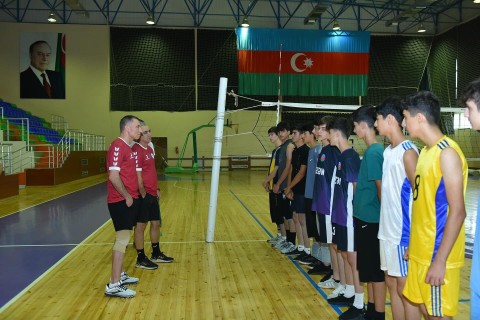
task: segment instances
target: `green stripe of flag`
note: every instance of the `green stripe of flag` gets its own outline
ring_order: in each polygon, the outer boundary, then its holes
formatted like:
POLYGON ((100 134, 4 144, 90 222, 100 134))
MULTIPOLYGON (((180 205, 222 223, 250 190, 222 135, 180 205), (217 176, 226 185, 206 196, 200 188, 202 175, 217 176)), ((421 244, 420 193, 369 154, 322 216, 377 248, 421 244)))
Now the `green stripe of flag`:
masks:
MULTIPOLYGON (((368 75, 348 75, 320 74, 316 75, 300 74, 281 74, 281 83, 280 94, 283 96, 366 96, 368 88, 368 75)), ((252 73, 239 73, 239 93, 245 95, 271 95, 276 96, 278 93, 278 74, 252 73)))

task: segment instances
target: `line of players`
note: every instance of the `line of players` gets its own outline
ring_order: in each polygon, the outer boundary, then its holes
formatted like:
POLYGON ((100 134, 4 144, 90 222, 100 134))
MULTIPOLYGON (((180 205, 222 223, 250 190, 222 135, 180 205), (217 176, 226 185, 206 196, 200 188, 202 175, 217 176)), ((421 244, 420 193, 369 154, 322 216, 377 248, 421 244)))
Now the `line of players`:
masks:
POLYGON ((363 106, 353 112, 352 119, 326 116, 312 123, 294 127, 290 140, 288 124, 281 122, 267 132, 274 146, 268 175, 262 184, 269 193, 271 219, 277 226, 277 236, 267 241, 274 247, 310 269, 308 274, 326 274, 317 286, 334 289, 328 296, 329 304, 350 306, 338 319, 385 319, 386 288, 389 289, 393 319, 449 318, 457 314, 460 280, 460 270, 464 261, 465 239, 463 222, 466 214, 464 201, 467 179, 467 162, 457 143, 440 131, 440 105, 437 97, 432 92, 422 91, 404 98, 390 97, 377 106, 363 106), (365 142, 367 148, 361 160, 349 142, 352 127, 357 136, 365 142), (421 153, 413 143, 404 136, 403 127, 411 137, 420 139, 425 145, 421 153), (377 141, 375 129, 391 143, 386 149, 377 141), (367 283, 368 305, 364 308, 364 287, 367 283), (312 249, 310 238, 314 238, 312 249))
POLYGON ((155 166, 155 154, 151 140, 151 130, 143 121, 132 115, 127 115, 120 120, 120 136, 111 143, 107 153, 107 167, 108 171, 107 194, 108 207, 116 235, 112 256, 112 274, 109 282, 105 288, 105 296, 128 298, 135 297, 136 292, 125 286, 138 283, 139 279, 128 275, 123 269, 123 261, 130 238, 131 231, 134 227, 134 243, 137 253, 136 267, 151 270, 159 268, 156 262, 171 263, 174 259, 165 255, 160 249, 159 239, 160 233, 161 219, 159 202, 160 198, 160 190, 157 183, 157 172, 155 166), (150 260, 144 253, 144 232, 148 222, 150 222, 150 236, 152 244, 152 254, 150 260))

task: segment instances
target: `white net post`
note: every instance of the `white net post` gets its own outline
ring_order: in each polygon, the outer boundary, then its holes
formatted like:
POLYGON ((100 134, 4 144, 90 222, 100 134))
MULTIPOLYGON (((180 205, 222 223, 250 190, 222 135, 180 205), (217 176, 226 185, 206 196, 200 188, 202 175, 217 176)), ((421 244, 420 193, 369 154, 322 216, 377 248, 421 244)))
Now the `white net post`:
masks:
POLYGON ((217 113, 215 129, 214 147, 212 168, 211 185, 209 208, 207 229, 206 242, 211 243, 214 241, 214 236, 216 217, 216 211, 218 195, 218 191, 220 167, 221 158, 222 142, 223 130, 225 113, 225 109, 227 86, 228 79, 224 77, 220 78, 218 99, 217 106, 217 113))

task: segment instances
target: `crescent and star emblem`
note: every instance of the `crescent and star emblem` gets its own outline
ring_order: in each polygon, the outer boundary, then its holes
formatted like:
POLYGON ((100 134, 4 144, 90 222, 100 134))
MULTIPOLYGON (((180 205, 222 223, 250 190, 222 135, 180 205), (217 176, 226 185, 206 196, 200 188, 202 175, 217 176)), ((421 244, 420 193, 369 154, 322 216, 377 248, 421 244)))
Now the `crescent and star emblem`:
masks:
POLYGON ((290 60, 290 64, 292 69, 296 72, 299 73, 304 72, 307 68, 311 68, 313 65, 313 61, 311 58, 305 57, 307 56, 303 53, 295 53, 290 60), (304 68, 302 69, 298 68, 296 64, 296 60, 301 56, 306 58, 303 60, 303 64, 304 68))

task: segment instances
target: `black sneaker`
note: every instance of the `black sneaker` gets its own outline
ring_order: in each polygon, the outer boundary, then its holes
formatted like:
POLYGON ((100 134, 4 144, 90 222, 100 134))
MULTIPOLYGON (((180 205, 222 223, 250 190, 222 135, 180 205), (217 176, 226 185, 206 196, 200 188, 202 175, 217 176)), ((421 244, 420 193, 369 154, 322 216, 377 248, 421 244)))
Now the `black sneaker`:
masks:
POLYGON ((316 258, 311 255, 307 254, 307 255, 298 260, 299 263, 304 265, 308 265, 316 260, 316 258))
POLYGON ((297 249, 293 250, 294 251, 284 253, 285 255, 290 256, 295 255, 299 255, 303 253, 303 251, 298 251, 300 250, 297 249))
POLYGON ((320 281, 321 282, 323 282, 329 279, 333 276, 333 270, 330 269, 320 281))
POLYGON ((305 258, 308 254, 303 251, 301 251, 301 253, 292 260, 298 261, 303 258, 305 258))
POLYGON ((154 270, 158 268, 157 264, 154 263, 145 257, 142 258, 138 259, 137 258, 136 266, 137 268, 141 268, 149 270, 154 270))
POLYGON ((169 263, 173 262, 174 259, 171 257, 166 256, 161 250, 159 254, 152 254, 152 256, 150 260, 154 262, 165 263, 169 263))
POLYGON ((365 308, 359 309, 354 306, 350 306, 349 309, 339 316, 339 319, 342 320, 363 320, 366 312, 365 308))
POLYGON ((351 298, 346 298, 343 294, 339 294, 338 296, 327 300, 328 303, 334 305, 346 306, 350 306, 353 304, 355 296, 349 297, 351 298))
POLYGON ((313 275, 320 275, 324 274, 329 273, 330 269, 330 268, 322 264, 323 265, 315 265, 312 270, 308 270, 308 274, 313 275))

